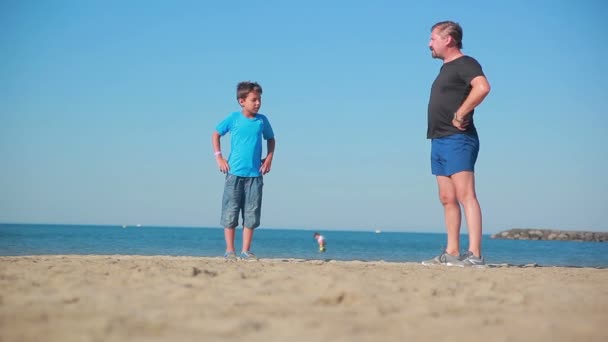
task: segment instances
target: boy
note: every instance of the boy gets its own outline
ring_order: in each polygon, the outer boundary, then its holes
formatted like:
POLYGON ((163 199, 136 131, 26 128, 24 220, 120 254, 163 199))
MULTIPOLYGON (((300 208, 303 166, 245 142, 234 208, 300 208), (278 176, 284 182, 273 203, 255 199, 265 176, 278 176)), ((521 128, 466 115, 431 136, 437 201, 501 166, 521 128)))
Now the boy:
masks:
POLYGON ((256 82, 240 82, 237 86, 237 101, 243 110, 232 113, 218 125, 212 136, 212 143, 217 164, 220 171, 226 174, 222 205, 221 223, 224 228, 226 251, 224 256, 226 260, 233 261, 237 259, 234 246, 235 230, 238 225, 238 217, 240 212, 243 220, 243 240, 240 258, 244 260, 257 260, 256 256, 250 250, 254 229, 260 225, 263 181, 263 175, 270 173, 275 147, 275 142, 273 130, 266 116, 258 113, 261 105, 262 87, 256 82), (230 155, 227 161, 221 154, 220 137, 229 132, 231 136, 231 148, 230 155), (267 140, 267 156, 262 161, 262 138, 267 140))

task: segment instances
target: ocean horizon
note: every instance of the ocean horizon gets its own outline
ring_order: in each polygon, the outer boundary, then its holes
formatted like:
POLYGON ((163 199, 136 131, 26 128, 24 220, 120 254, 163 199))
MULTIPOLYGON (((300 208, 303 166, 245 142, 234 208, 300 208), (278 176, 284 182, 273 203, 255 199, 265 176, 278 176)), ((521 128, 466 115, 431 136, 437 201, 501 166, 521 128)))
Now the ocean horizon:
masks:
MULTIPOLYGON (((46 255, 158 255, 215 257, 223 255, 225 247, 222 227, 185 227, 57 224, 2 223, 0 227, 0 256, 46 255)), ((320 260, 411 262, 420 262, 439 254, 445 246, 445 233, 346 230, 259 228, 255 232, 251 249, 261 258, 286 258, 320 260), (312 235, 315 231, 322 233, 327 240, 327 252, 319 253, 312 235)), ((583 267, 608 268, 608 244, 598 242, 527 240, 510 240, 492 239, 488 233, 482 236, 483 253, 487 264, 497 264, 583 267)), ((468 235, 461 234, 461 250, 467 250, 468 235)), ((237 229, 235 248, 239 249, 241 242, 241 229, 237 229)))

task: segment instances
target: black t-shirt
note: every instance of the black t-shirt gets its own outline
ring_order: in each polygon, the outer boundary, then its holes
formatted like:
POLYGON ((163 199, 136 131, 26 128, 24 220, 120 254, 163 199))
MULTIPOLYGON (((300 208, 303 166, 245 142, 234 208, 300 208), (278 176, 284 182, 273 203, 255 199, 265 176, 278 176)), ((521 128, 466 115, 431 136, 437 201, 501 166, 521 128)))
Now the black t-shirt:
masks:
POLYGON ((474 109, 468 116, 470 121, 466 131, 461 131, 452 125, 452 121, 455 113, 470 93, 471 89, 470 81, 478 76, 484 76, 481 66, 474 58, 467 56, 462 56, 450 62, 443 64, 439 73, 432 86, 428 108, 428 123, 427 138, 432 139, 462 133, 476 136, 477 132, 473 120, 474 109))

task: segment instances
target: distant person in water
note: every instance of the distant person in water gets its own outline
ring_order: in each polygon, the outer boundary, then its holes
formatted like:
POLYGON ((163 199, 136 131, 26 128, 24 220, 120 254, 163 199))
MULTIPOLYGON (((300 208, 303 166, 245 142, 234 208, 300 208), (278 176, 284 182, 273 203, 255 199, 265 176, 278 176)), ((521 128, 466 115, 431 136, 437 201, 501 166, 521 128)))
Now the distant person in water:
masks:
POLYGON ((324 236, 317 232, 315 232, 314 235, 314 237, 318 244, 319 248, 319 252, 325 252, 326 250, 326 245, 324 236))

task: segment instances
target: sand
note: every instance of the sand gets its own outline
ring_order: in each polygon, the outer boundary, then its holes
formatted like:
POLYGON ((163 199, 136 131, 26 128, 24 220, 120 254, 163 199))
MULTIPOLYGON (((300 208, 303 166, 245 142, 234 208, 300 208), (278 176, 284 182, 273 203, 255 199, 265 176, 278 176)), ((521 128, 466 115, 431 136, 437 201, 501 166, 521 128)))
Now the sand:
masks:
POLYGON ((266 341, 608 341, 608 269, 544 267, 496 267, 481 269, 425 266, 409 263, 318 261, 263 259, 257 262, 227 262, 219 258, 150 256, 69 256, 0 257, 0 341, 266 341))

